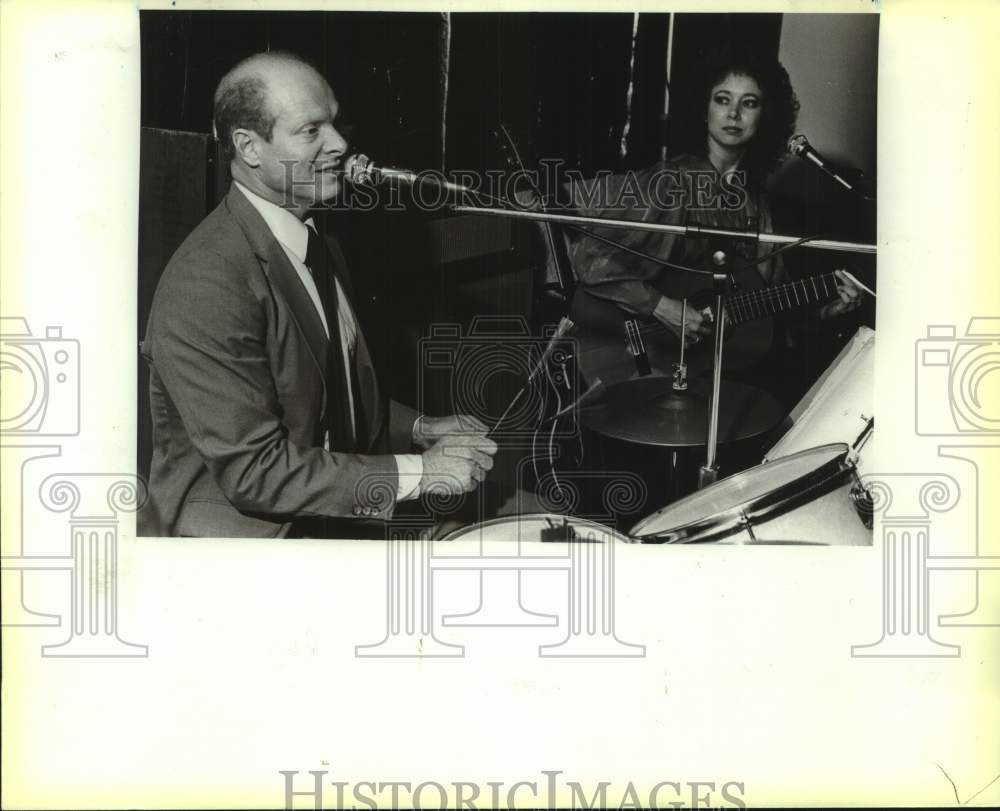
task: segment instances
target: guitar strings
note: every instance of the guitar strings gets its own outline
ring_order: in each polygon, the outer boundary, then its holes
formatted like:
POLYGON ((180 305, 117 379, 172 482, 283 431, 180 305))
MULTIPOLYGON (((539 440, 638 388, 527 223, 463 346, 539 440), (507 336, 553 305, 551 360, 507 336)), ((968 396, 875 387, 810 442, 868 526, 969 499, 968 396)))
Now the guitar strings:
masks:
MULTIPOLYGON (((775 312, 802 306, 798 299, 793 303, 788 291, 800 288, 805 298, 805 304, 809 304, 807 285, 814 287, 814 301, 819 301, 821 297, 817 283, 821 285, 827 297, 833 296, 827 285, 828 280, 834 282, 834 293, 836 289, 835 281, 836 275, 830 273, 784 284, 779 287, 750 291, 728 298, 725 303, 727 314, 734 325, 765 316, 759 315, 776 302, 778 306, 775 312), (754 308, 759 311, 755 315, 754 308), (788 307, 783 306, 787 301, 788 307), (746 314, 740 312, 741 308, 746 314), (780 296, 784 293, 784 299, 780 296)), ((658 322, 653 324, 635 324, 634 328, 644 335, 656 334, 673 331, 667 326, 658 322)))
MULTIPOLYGON (((749 291, 728 298, 725 302, 727 314, 734 325, 761 317, 769 307, 775 312, 784 310, 787 303, 789 309, 803 305, 799 300, 798 291, 802 291, 806 304, 810 303, 807 285, 812 285, 816 302, 821 298, 816 282, 821 283, 826 297, 832 296, 827 284, 827 279, 833 281, 836 293, 836 276, 831 273, 796 281, 774 287, 749 291), (795 304, 791 300, 791 295, 795 295, 795 304), (777 310, 772 309, 777 303, 777 310)), ((714 275, 713 271, 695 268, 668 261, 631 247, 617 240, 603 236, 585 227, 569 224, 564 227, 643 259, 667 268, 700 275, 714 275)), ((728 272, 730 276, 761 264, 784 252, 825 236, 823 233, 803 237, 793 242, 782 245, 728 272)), ((636 337, 670 331, 669 327, 662 324, 642 325, 635 323, 636 337)), ((484 193, 473 192, 477 197, 481 196, 507 207, 518 208, 516 204, 504 198, 496 198, 484 193)), ((537 195, 539 190, 533 185, 532 191, 537 195)))

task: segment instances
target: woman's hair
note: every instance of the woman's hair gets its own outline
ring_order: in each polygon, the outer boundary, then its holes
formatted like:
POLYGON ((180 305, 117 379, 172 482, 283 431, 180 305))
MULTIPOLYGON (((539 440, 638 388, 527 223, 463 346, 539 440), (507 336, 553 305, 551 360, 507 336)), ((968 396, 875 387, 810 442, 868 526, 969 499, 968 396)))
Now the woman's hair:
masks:
POLYGON ((740 164, 748 173, 752 182, 761 182, 767 174, 778 165, 785 154, 787 141, 793 133, 799 105, 786 70, 778 60, 731 49, 712 51, 701 63, 691 98, 697 115, 693 117, 695 124, 690 131, 686 148, 703 155, 707 148, 707 127, 706 114, 712 89, 731 74, 751 77, 759 84, 764 97, 760 125, 740 164))

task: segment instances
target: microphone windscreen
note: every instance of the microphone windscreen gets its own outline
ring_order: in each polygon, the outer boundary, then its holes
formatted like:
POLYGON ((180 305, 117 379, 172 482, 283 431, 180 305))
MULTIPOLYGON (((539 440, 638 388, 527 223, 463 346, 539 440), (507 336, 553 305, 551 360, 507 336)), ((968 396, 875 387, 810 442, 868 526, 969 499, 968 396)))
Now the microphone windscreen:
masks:
POLYGON ((373 181, 372 176, 373 166, 371 160, 365 155, 361 153, 354 153, 345 160, 344 169, 347 180, 354 184, 371 184, 373 181))
POLYGON ((799 156, 808 148, 808 142, 805 136, 801 134, 795 134, 788 139, 787 146, 787 150, 789 154, 799 156))

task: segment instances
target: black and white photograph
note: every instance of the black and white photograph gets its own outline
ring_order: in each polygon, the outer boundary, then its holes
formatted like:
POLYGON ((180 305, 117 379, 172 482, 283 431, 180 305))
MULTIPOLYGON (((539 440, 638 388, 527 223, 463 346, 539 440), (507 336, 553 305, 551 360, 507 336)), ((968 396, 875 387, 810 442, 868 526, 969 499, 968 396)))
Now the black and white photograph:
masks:
POLYGON ((0 643, 0 807, 24 809, 998 807, 1000 572, 1000 323, 996 58, 1000 12, 993 0, 830 0, 670 3, 276 0, 3 0, 0 4, 0 643))
POLYGON ((155 536, 389 538, 415 533, 443 539, 494 519, 488 531, 538 536, 538 526, 571 537, 576 519, 592 519, 648 543, 711 541, 871 544, 871 510, 857 466, 874 428, 872 376, 875 317, 878 15, 868 14, 411 13, 145 12, 140 15, 142 78, 139 263, 139 472, 150 484, 139 532, 155 536), (634 490, 610 507, 609 491, 634 490))

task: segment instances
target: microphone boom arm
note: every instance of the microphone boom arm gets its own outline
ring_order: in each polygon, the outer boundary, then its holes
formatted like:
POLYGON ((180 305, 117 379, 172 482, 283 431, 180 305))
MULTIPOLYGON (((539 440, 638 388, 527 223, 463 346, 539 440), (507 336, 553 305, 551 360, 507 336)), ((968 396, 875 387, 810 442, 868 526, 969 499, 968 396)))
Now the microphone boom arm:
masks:
POLYGON ((872 254, 876 253, 876 246, 872 244, 824 239, 811 239, 802 243, 802 237, 767 233, 747 230, 719 228, 694 224, 683 226, 622 219, 570 215, 462 205, 455 205, 451 209, 458 213, 501 216, 521 219, 581 226, 592 226, 626 230, 636 230, 678 234, 682 236, 708 236, 747 240, 754 240, 769 244, 787 244, 799 242, 806 248, 872 254))

